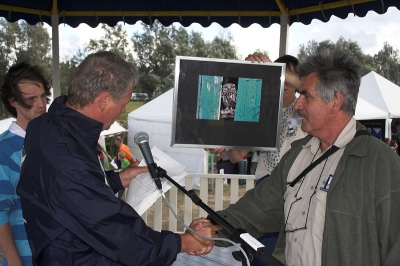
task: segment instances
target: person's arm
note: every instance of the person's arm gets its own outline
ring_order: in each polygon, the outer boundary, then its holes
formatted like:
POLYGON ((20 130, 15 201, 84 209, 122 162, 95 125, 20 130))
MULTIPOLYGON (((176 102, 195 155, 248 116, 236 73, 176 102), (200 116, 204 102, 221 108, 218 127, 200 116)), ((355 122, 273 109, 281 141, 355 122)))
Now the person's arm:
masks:
MULTIPOLYGON (((293 72, 286 68, 285 77, 285 81, 296 88, 299 88, 301 83, 299 78, 297 74, 293 72)), ((259 62, 257 63, 271 62, 271 60, 266 56, 262 54, 259 54, 255 53, 254 54, 250 54, 244 59, 247 61, 251 61, 252 63, 259 62)))
POLYGON ((294 88, 298 89, 300 86, 301 82, 297 74, 287 69, 286 68, 285 77, 285 82, 286 82, 293 86, 294 88))
POLYGON ((217 147, 213 149, 209 149, 210 153, 213 154, 220 154, 220 156, 227 155, 228 159, 233 163, 236 163, 242 160, 243 157, 247 154, 248 154, 249 150, 229 150, 222 147, 217 147))
POLYGON ((123 187, 125 188, 129 186, 130 181, 134 178, 139 174, 144 172, 148 172, 149 171, 147 167, 127 167, 127 168, 120 172, 119 173, 119 177, 123 187))
POLYGON ((120 152, 121 150, 125 153, 126 160, 127 158, 130 164, 134 164, 136 159, 132 153, 131 152, 128 146, 123 146, 122 150, 121 148, 120 147, 120 152))
POLYGON ((14 203, 15 192, 15 188, 11 181, 19 177, 19 175, 16 170, 12 175, 10 169, 14 169, 17 170, 18 165, 13 161, 11 160, 10 156, 6 155, 1 152, 5 150, 2 146, 0 152, 1 159, 0 170, 1 191, 0 198, 0 246, 8 262, 8 265, 22 265, 22 261, 18 252, 18 250, 15 244, 14 237, 11 226, 10 221, 10 210, 14 203), (12 166, 14 163, 14 167, 12 166))
MULTIPOLYGON (((171 265, 179 252, 185 251, 189 252, 211 246, 214 242, 199 240, 186 231, 183 235, 164 230, 160 232, 150 229, 132 207, 119 199, 100 183, 97 178, 90 178, 90 173, 80 173, 81 178, 89 181, 80 183, 69 182, 62 194, 52 195, 59 197, 57 201, 51 202, 54 213, 54 218, 57 222, 93 248, 102 256, 107 257, 119 264, 134 265, 171 265), (111 247, 118 252, 109 251, 111 247), (85 195, 83 198, 75 195, 85 195)), ((208 237, 215 236, 214 232, 220 228, 210 225, 200 233, 208 237)), ((127 172, 128 168, 120 173, 127 172)))
POLYGON ((0 247, 2 250, 7 260, 8 264, 9 265, 22 266, 23 264, 17 249, 15 245, 14 239, 11 227, 9 222, 6 223, 0 226, 0 247))
POLYGON ((138 167, 130 166, 125 169, 119 172, 115 172, 114 170, 107 171, 105 172, 108 184, 110 187, 114 192, 115 193, 124 188, 128 187, 131 180, 137 176, 139 174, 143 172, 148 172, 148 168, 146 167, 138 167))

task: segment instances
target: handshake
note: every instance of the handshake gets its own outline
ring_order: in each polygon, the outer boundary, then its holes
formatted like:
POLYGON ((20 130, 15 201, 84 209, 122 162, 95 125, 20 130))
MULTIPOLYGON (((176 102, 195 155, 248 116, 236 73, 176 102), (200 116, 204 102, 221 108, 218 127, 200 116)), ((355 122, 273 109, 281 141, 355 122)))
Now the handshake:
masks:
POLYGON ((210 253, 216 241, 214 241, 209 238, 214 238, 218 237, 217 231, 222 230, 222 227, 218 225, 213 225, 210 220, 204 218, 200 218, 193 221, 192 222, 189 227, 184 234, 181 234, 181 238, 182 242, 181 252, 185 252, 190 255, 202 255, 210 253))

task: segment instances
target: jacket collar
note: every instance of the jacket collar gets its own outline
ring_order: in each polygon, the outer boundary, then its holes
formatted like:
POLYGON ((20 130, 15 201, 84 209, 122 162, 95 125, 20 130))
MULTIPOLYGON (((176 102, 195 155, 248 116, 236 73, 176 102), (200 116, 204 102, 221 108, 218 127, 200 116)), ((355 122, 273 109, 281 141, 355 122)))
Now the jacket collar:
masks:
POLYGON ((86 145, 90 144, 90 149, 95 149, 101 132, 103 127, 102 123, 96 120, 92 119, 65 105, 68 97, 64 95, 56 98, 53 102, 49 109, 48 113, 48 117, 54 124, 59 125, 70 134, 76 138, 79 142, 83 141, 86 142, 86 145))
MULTIPOLYGON (((345 147, 353 138, 357 129, 356 128, 356 120, 352 117, 339 135, 331 146, 328 147, 324 152, 328 150, 334 145, 340 149, 345 147)), ((307 144, 302 147, 305 148, 309 148, 311 152, 313 155, 317 153, 319 151, 321 142, 319 138, 314 137, 309 140, 307 144)))

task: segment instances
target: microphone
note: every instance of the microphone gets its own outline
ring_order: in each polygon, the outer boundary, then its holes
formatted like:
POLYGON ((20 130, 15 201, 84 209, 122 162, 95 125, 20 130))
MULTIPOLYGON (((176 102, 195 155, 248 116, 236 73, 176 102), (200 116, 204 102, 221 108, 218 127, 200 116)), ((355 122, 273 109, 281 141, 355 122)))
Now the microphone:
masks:
POLYGON ((152 177, 156 185, 159 190, 162 190, 162 187, 161 182, 157 174, 157 166, 154 162, 154 161, 149 145, 149 137, 147 133, 145 132, 137 132, 134 137, 134 141, 139 147, 147 164, 150 174, 152 177))

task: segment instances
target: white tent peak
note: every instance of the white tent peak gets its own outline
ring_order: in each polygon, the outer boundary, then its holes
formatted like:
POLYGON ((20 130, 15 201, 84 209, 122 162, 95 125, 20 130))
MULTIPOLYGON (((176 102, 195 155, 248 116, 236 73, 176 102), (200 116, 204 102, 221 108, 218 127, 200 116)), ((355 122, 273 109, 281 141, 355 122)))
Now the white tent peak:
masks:
POLYGON ((173 92, 173 88, 164 93, 130 113, 129 117, 134 119, 141 120, 159 122, 172 122, 172 114, 173 92))
POLYGON ((128 130, 123 127, 116 121, 115 121, 108 130, 103 130, 100 135, 101 138, 106 138, 110 137, 123 133, 127 132, 128 130))
POLYGON ((372 71, 361 78, 361 82, 359 94, 359 98, 360 98, 373 105, 384 112, 388 113, 389 118, 400 118, 400 87, 388 80, 373 71, 372 71))
POLYGON ((387 112, 382 110, 370 103, 363 99, 359 97, 358 98, 354 117, 355 117, 356 120, 365 120, 380 119, 384 119, 388 118, 388 114, 387 112))

